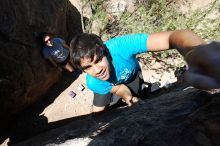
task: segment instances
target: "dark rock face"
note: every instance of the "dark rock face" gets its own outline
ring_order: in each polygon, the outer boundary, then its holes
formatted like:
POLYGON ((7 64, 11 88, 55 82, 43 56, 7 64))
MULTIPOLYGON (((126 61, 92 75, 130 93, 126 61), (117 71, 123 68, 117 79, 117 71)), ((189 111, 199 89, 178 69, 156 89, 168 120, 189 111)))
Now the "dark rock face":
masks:
POLYGON ((1 59, 0 64, 1 68, 0 73, 0 119, 6 119, 13 114, 15 114, 29 106, 38 100, 48 89, 52 85, 60 78, 60 72, 54 68, 46 61, 42 57, 40 51, 41 47, 36 40, 36 35, 44 31, 50 32, 57 35, 67 41, 67 44, 75 34, 81 32, 81 26, 80 15, 76 8, 72 6, 68 0, 55 0, 51 1, 39 0, 35 0, 27 1, 23 0, 19 1, 7 0, 2 0, 0 3, 0 54, 1 59))
POLYGON ((215 146, 220 145, 220 107, 219 109, 220 102, 219 93, 211 94, 207 92, 192 89, 185 91, 172 91, 172 93, 164 94, 162 96, 149 100, 145 100, 144 104, 135 105, 130 108, 118 109, 106 112, 98 116, 85 116, 73 119, 71 123, 63 127, 55 129, 18 144, 20 146, 33 145, 31 146, 44 145, 54 145, 56 144, 77 145, 80 140, 89 139, 91 140, 84 145, 95 146, 99 145, 102 146, 107 146, 111 145, 116 146, 172 146, 215 146))

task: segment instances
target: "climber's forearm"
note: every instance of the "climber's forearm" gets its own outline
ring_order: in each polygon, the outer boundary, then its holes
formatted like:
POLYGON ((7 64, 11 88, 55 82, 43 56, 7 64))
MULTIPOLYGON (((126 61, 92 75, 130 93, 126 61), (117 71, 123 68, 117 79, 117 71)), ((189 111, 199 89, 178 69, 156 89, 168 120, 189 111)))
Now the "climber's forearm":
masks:
POLYGON ((120 84, 120 85, 113 86, 113 87, 111 91, 111 93, 112 93, 118 96, 122 97, 122 100, 123 98, 126 102, 127 100, 132 98, 132 95, 129 88, 125 85, 124 84, 120 84))
POLYGON ((188 49, 194 47, 192 46, 197 46, 205 43, 205 41, 195 33, 193 31, 189 30, 185 29, 187 30, 179 30, 171 31, 161 32, 150 34, 147 40, 147 47, 148 51, 152 51, 153 52, 158 51, 162 51, 170 49, 176 49, 184 56, 188 51, 188 49))
POLYGON ((169 40, 170 48, 174 48, 178 50, 179 51, 181 55, 185 56, 189 50, 190 50, 194 47, 202 44, 205 44, 205 41, 195 33, 193 31, 189 30, 176 30, 178 31, 174 31, 170 36, 169 40))

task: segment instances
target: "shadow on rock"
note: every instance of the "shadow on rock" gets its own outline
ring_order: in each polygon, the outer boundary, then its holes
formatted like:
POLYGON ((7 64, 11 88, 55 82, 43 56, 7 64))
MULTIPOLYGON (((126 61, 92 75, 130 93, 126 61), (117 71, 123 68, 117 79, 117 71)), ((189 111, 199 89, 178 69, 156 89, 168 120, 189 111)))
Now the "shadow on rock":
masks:
MULTIPOLYGON (((63 75, 62 76, 57 83, 52 86, 48 91, 41 99, 41 100, 32 106, 27 109, 23 111, 8 122, 3 124, 5 125, 1 127, 1 143, 7 138, 11 139, 10 140, 10 144, 16 143, 25 139, 29 138, 42 132, 53 128, 57 126, 56 124, 48 124, 48 120, 47 119, 44 115, 40 115, 44 109, 54 101, 59 95, 64 90, 70 86, 72 82, 73 82, 77 79, 81 72, 78 72, 74 74, 70 73, 66 71, 62 71, 63 75)), ((61 123, 57 125, 62 125, 62 123, 61 123)))

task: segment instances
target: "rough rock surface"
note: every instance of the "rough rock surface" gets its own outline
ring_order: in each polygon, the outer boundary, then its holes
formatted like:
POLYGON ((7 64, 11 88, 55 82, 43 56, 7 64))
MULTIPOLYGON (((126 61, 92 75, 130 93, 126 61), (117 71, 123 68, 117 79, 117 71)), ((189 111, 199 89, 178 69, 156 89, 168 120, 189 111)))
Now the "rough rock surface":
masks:
POLYGON ((209 92, 202 91, 191 88, 188 88, 184 90, 180 89, 169 93, 165 93, 159 97, 145 100, 145 103, 135 105, 130 108, 120 108, 106 112, 98 116, 87 115, 71 119, 71 123, 67 124, 63 127, 58 128, 42 134, 21 143, 15 144, 20 146, 33 145, 31 146, 48 145, 80 145, 82 146, 87 145, 94 146, 101 145, 105 146, 109 145, 120 146, 118 145, 134 146, 143 145, 158 146, 156 145, 165 146, 197 146, 201 145, 206 146, 213 146, 220 145, 220 107, 219 109, 220 102, 219 93, 212 94, 209 92))
POLYGON ((2 0, 0 3, 1 8, 0 11, 0 47, 1 45, 0 53, 1 59, 0 64, 1 68, 0 73, 0 121, 9 117, 13 117, 12 115, 17 113, 31 105, 40 99, 45 92, 60 78, 60 72, 43 59, 40 52, 40 46, 36 40, 36 35, 44 31, 50 32, 61 37, 68 42, 77 33, 82 31, 81 26, 80 15, 76 8, 72 6, 68 0, 57 0, 53 1, 37 0, 27 1, 23 0, 19 1, 7 0, 2 0))

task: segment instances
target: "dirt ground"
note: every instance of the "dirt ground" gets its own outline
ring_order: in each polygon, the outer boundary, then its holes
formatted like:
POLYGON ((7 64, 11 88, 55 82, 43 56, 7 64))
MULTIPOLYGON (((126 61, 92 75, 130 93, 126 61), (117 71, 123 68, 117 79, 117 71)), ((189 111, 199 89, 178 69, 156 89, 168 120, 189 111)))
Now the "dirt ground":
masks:
POLYGON ((52 122, 60 120, 83 115, 90 114, 91 112, 93 97, 93 93, 86 87, 85 80, 85 73, 82 73, 70 86, 60 93, 60 94, 54 101, 54 102, 44 109, 44 111, 40 114, 43 115, 48 118, 48 122, 52 122), (76 95, 75 97, 74 97, 68 94, 72 91, 77 94, 76 95), (81 91, 80 85, 81 87, 82 85, 85 89, 81 91))

